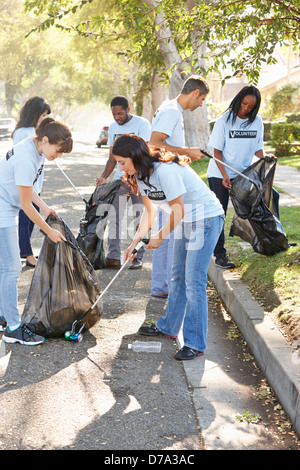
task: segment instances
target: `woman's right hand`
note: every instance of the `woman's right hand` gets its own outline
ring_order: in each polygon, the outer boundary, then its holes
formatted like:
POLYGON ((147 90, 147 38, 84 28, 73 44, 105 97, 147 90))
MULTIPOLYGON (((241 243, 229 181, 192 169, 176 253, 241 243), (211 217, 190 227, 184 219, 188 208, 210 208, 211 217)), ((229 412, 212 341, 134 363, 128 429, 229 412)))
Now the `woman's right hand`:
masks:
POLYGON ((50 228, 50 229, 47 234, 51 241, 55 242, 55 243, 59 242, 63 242, 67 240, 65 238, 58 230, 50 228))

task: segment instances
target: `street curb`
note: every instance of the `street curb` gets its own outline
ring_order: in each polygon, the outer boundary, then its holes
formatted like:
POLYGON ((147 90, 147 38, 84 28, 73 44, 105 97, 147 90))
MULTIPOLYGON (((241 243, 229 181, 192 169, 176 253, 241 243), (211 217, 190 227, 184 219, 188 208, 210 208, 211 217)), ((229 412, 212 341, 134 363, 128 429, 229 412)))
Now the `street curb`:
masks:
POLYGON ((273 390, 291 421, 298 435, 300 434, 300 360, 298 355, 286 341, 273 322, 264 312, 257 302, 252 296, 249 290, 240 279, 236 272, 228 270, 223 270, 216 267, 212 258, 209 266, 208 275, 229 311, 234 321, 247 342, 249 347, 273 390))

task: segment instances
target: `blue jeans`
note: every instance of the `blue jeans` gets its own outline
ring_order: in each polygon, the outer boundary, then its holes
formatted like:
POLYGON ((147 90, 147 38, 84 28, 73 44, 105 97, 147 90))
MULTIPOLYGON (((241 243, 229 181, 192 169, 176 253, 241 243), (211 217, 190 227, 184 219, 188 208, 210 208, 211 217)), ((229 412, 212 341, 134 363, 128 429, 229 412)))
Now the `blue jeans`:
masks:
POLYGON ((160 318, 156 324, 157 328, 162 332, 171 336, 178 336, 183 322, 183 333, 184 345, 199 351, 204 351, 206 347, 207 337, 207 320, 208 314, 207 295, 206 291, 207 285, 207 275, 209 263, 215 246, 224 224, 224 216, 218 216, 187 224, 180 224, 175 230, 172 275, 168 302, 165 316, 160 318))
MULTIPOLYGON (((110 211, 108 213, 108 237, 107 258, 112 259, 121 260, 121 249, 122 227, 122 221, 129 198, 131 199, 133 212, 134 224, 134 233, 137 230, 142 213, 144 208, 142 198, 132 192, 128 195, 126 190, 122 185, 116 193, 111 205, 110 211)), ((135 259, 142 261, 145 251, 145 245, 138 252, 135 259)), ((133 232, 132 239, 134 234, 133 232)))
MULTIPOLYGON (((21 258, 25 258, 33 254, 33 252, 30 239, 34 228, 34 224, 31 220, 25 213, 22 209, 19 212, 19 242, 20 254, 21 258)), ((33 205, 38 212, 40 212, 39 207, 34 204, 33 205)))
POLYGON ((18 279, 21 273, 21 265, 18 240, 18 226, 12 226, 10 227, 0 228, 0 316, 5 318, 9 327, 18 325, 20 322, 20 317, 18 307, 18 302, 17 287, 18 279))
MULTIPOLYGON (((151 294, 163 294, 169 292, 169 286, 171 277, 171 273, 173 253, 174 235, 174 230, 163 242, 159 248, 154 250, 153 254, 152 271, 152 283, 151 294)), ((169 217, 169 214, 159 209, 158 210, 158 227, 159 231, 169 217)))

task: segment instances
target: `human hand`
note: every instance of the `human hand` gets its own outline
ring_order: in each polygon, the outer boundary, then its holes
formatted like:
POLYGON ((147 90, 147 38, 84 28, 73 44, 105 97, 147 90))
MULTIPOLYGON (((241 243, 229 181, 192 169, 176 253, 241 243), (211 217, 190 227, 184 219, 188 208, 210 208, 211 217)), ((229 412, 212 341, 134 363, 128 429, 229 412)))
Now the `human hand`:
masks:
POLYGON ((106 179, 102 177, 100 177, 96 179, 96 187, 97 187, 102 184, 105 184, 106 183, 106 179))
POLYGON ((146 249, 156 249, 160 247, 163 241, 162 237, 161 239, 158 233, 153 235, 152 235, 149 240, 148 245, 147 243, 146 249))
POLYGON ((266 154, 264 158, 265 162, 270 163, 274 163, 274 162, 276 159, 276 157, 272 154, 266 154))
POLYGON ((230 189, 231 189, 231 184, 229 176, 226 173, 226 176, 223 176, 222 184, 225 188, 230 189))
POLYGON ((54 210, 56 209, 49 208, 47 205, 43 210, 44 213, 46 218, 51 214, 56 215, 54 216, 59 217, 56 211, 54 210))
POLYGON ((53 241, 54 243, 63 242, 67 240, 65 238, 58 230, 50 228, 50 229, 47 234, 51 241, 53 241))
POLYGON ((187 149, 188 151, 186 152, 188 157, 192 159, 190 160, 196 161, 201 159, 205 157, 205 156, 201 151, 200 149, 196 147, 197 148, 192 147, 187 149))

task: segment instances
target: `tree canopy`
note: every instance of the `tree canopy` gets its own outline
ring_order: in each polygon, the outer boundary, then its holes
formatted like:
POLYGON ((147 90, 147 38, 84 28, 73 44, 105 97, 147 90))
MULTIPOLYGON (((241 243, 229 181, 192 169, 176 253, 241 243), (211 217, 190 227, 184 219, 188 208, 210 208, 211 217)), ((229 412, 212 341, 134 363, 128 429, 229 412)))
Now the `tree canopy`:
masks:
POLYGON ((210 1, 190 0, 113 0, 112 4, 118 7, 110 11, 101 13, 94 11, 92 16, 85 18, 83 22, 65 25, 64 20, 71 14, 75 14, 87 4, 93 4, 96 0, 67 1, 63 0, 25 0, 26 7, 33 10, 38 14, 46 13, 47 17, 35 30, 41 30, 54 25, 59 28, 75 32, 81 36, 106 40, 129 37, 131 42, 126 50, 120 51, 127 59, 145 63, 150 58, 159 64, 160 58, 157 31, 162 30, 167 34, 163 39, 166 43, 175 42, 178 52, 178 60, 167 67, 167 75, 173 69, 180 66, 187 75, 192 70, 205 75, 215 70, 222 75, 221 70, 231 69, 231 74, 220 78, 225 79, 232 75, 246 75, 249 82, 257 83, 262 63, 272 64, 275 60, 273 56, 275 46, 287 43, 299 46, 300 40, 300 0, 288 1, 272 0, 253 1, 245 0, 210 1), (207 45, 203 51, 203 44, 207 45))

